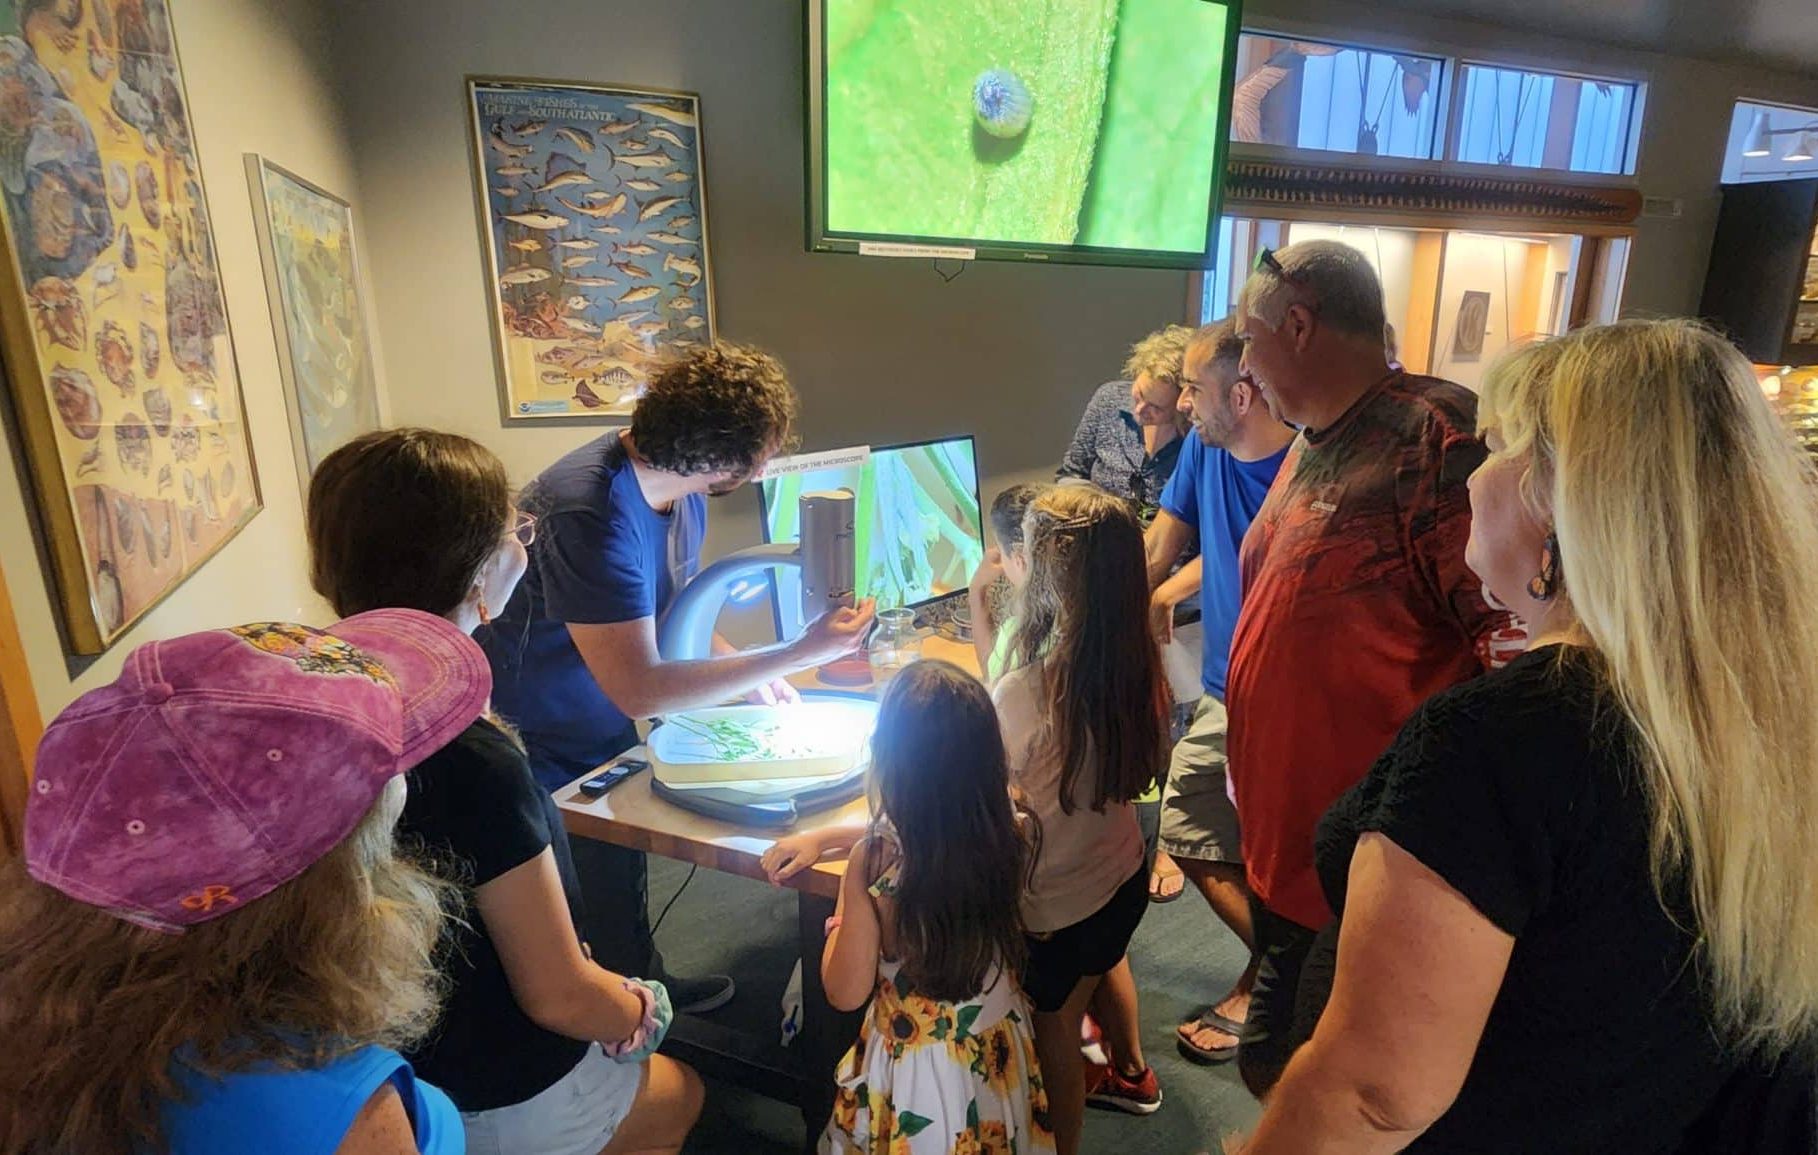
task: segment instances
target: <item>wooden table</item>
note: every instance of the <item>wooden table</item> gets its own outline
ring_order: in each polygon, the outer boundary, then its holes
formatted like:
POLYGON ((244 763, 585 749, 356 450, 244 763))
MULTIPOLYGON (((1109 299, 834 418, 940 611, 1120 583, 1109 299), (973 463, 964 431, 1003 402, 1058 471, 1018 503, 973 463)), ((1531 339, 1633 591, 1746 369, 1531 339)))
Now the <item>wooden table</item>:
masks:
MULTIPOLYGON (((812 1151, 833 1104, 833 1069, 856 1035, 863 1012, 842 1013, 826 1004, 818 966, 825 943, 824 924, 833 910, 846 862, 822 862, 783 883, 798 893, 798 938, 803 964, 803 1005, 801 1030, 791 1047, 797 1061, 791 1069, 780 1069, 757 1057, 763 1045, 701 1017, 679 1016, 664 1049, 701 1069, 801 1106, 807 1133, 806 1150, 812 1151)), ((555 793, 569 833, 764 882, 760 856, 775 842, 776 831, 729 824, 671 805, 652 794, 649 774, 638 774, 598 799, 587 798, 577 787, 592 771, 555 793)), ((931 635, 923 640, 923 657, 947 660, 977 675, 978 665, 972 644, 931 635)), ((867 812, 864 799, 802 817, 789 834, 865 820, 867 812)), ((802 689, 865 690, 869 687, 832 686, 809 674, 791 680, 802 689)))

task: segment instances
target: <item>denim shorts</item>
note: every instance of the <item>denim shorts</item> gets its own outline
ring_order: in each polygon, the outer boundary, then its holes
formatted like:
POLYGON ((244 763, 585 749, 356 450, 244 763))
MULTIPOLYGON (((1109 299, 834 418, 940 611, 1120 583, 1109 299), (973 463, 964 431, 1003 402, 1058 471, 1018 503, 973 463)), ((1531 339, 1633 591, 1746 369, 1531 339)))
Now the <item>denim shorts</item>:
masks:
POLYGON ((597 1042, 567 1075, 539 1094, 523 1102, 482 1112, 462 1113, 469 1155, 595 1155, 609 1142, 630 1111, 643 1083, 645 1063, 619 1064, 606 1057, 597 1042))

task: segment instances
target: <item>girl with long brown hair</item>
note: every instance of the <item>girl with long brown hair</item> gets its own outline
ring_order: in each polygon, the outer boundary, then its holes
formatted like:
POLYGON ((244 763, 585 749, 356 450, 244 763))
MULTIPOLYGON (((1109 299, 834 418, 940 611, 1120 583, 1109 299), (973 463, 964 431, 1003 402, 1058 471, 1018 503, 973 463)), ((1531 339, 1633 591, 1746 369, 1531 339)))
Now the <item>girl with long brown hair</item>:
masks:
POLYGON ((872 816, 855 846, 850 826, 786 839, 765 856, 774 877, 784 877, 828 849, 852 847, 820 970, 831 1005, 851 1011, 872 1001, 858 1040, 837 1067, 835 1107, 819 1147, 827 1155, 892 1152, 939 1155, 955 1150, 1053 1152, 1026 1001, 1015 980, 1025 952, 1018 901, 1029 855, 1011 801, 1005 754, 990 696, 973 677, 945 662, 922 661, 896 675, 883 697, 871 746, 872 816))
MULTIPOLYGON (((1069 487, 1052 490, 1033 503, 1024 522, 1029 573, 1013 644, 1013 666, 994 691, 1014 785, 1041 826, 1041 847, 1021 904, 1029 951, 1023 984, 1034 1006, 1037 1046, 1047 1079, 1058 1150, 1065 1155, 1078 1149, 1086 1087, 1078 1049, 1083 1013, 1102 979, 1123 957, 1147 904, 1147 876, 1142 835, 1133 805, 1166 766, 1170 696, 1148 621, 1149 596, 1141 527, 1127 503, 1095 489, 1069 487)), ((1136 1065, 1136 1082, 1153 1082, 1139 1049, 1126 1058, 1136 1065)))

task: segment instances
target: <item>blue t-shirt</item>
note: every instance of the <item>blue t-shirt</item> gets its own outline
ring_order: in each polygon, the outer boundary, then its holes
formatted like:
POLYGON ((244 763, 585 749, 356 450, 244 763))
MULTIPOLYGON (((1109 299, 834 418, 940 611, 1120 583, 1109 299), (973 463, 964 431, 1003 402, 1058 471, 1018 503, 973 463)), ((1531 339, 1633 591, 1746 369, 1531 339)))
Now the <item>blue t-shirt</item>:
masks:
POLYGON ((1241 602, 1240 547, 1287 453, 1287 448, 1254 462, 1242 462, 1223 449, 1205 445, 1196 433, 1186 437, 1177 466, 1161 498, 1161 509, 1197 530, 1199 548, 1204 561, 1200 599, 1204 633, 1201 682, 1205 692, 1224 699, 1231 644, 1241 602))
POLYGON ((397 1089, 422 1155, 462 1155, 466 1148, 463 1124, 452 1101, 436 1087, 416 1080, 409 1065, 396 1052, 368 1045, 314 1071, 261 1068, 218 1076, 202 1075, 178 1062, 173 1073, 186 1101, 166 1102, 160 1115, 171 1155, 243 1155, 254 1150, 264 1155, 331 1155, 341 1145, 350 1126, 372 1095, 388 1081, 397 1089))
POLYGON ((540 784, 553 790, 637 743, 632 720, 606 696, 584 663, 567 630, 567 624, 611 624, 658 617, 698 567, 705 522, 705 499, 697 493, 681 500, 666 514, 653 510, 642 494, 617 430, 563 456, 526 488, 519 505, 539 518, 527 572, 507 606, 478 637, 490 660, 494 681, 493 708, 519 731, 540 784))

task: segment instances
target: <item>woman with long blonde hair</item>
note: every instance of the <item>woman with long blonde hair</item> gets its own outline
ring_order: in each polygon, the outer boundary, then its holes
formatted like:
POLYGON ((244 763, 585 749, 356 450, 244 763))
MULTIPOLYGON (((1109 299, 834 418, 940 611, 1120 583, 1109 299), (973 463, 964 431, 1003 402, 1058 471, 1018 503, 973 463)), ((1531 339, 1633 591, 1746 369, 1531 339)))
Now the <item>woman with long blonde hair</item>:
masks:
POLYGON ((460 1119, 448 1097, 416 1077, 399 1053, 433 1026, 442 988, 431 961, 443 920, 446 887, 393 855, 393 827, 404 807, 404 773, 467 726, 484 705, 491 681, 481 649, 449 622, 410 610, 385 610, 344 620, 326 632, 284 623, 259 623, 149 643, 131 653, 118 680, 84 695, 52 721, 39 746, 25 820, 25 857, 0 869, 0 1148, 8 1155, 222 1155, 255 1151, 265 1155, 458 1155, 465 1147, 460 1119))
POLYGON ((1581 331, 1514 352, 1488 374, 1478 417, 1491 454, 1471 480, 1473 526, 1466 559, 1490 592, 1529 624, 1530 650, 1507 667, 1427 702, 1364 782, 1337 803, 1320 827, 1321 878, 1340 921, 1331 1001, 1279 1085, 1247 1152, 1431 1150, 1605 1152, 1809 1150, 1813 1130, 1811 1049, 1818 1019, 1818 742, 1818 475, 1768 408, 1746 360, 1722 338, 1692 321, 1635 321, 1581 331), (1747 1111, 1730 1105, 1767 1087, 1747 1111))

